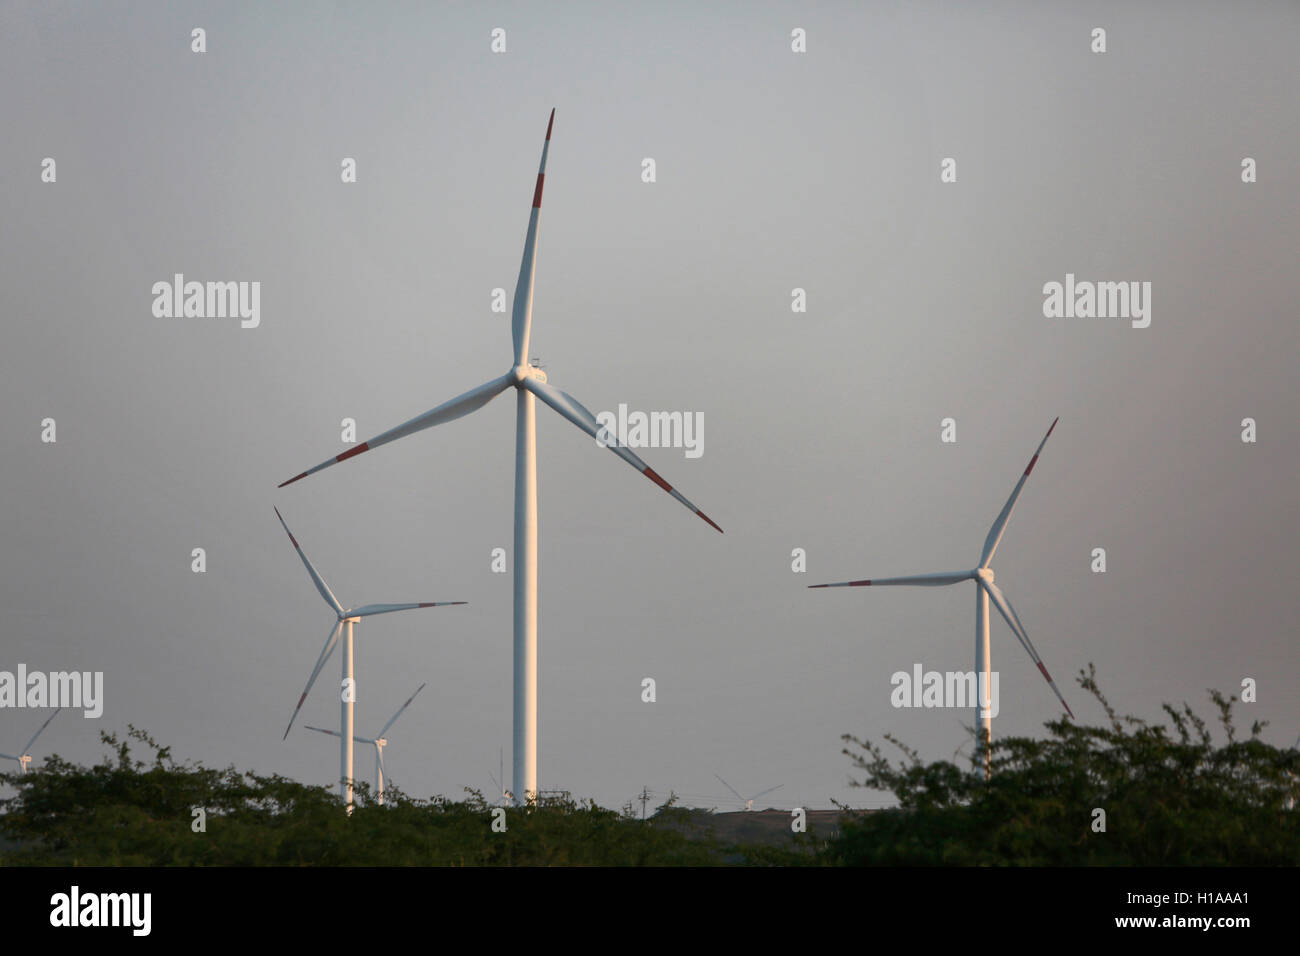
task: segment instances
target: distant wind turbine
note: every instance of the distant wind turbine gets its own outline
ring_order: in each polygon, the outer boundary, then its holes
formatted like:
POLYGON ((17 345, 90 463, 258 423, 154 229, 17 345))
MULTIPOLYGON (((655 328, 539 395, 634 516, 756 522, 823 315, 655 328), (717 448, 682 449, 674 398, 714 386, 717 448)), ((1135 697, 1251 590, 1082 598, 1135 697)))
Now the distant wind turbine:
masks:
POLYGON ((284 735, 286 739, 294 721, 316 679, 338 642, 340 631, 344 636, 342 659, 342 688, 348 689, 340 694, 340 740, 341 746, 340 791, 350 814, 353 803, 353 762, 355 686, 354 673, 354 624, 364 617, 411 609, 467 604, 463 601, 392 604, 371 604, 351 609, 343 608, 303 551, 277 509, 274 510, 321 596, 336 614, 337 620, 332 628, 304 690, 294 710, 284 735))
POLYGON ((20 773, 25 774, 32 759, 29 751, 37 739, 55 717, 63 708, 59 707, 55 709, 26 744, 16 755, 0 754, 0 758, 17 761, 20 768, 20 773))
POLYGON ((599 425, 592 413, 572 396, 548 384, 546 373, 528 360, 537 237, 546 163, 554 117, 552 109, 539 166, 519 276, 512 305, 513 364, 507 373, 331 458, 280 484, 280 488, 365 452, 414 433, 464 416, 482 407, 508 387, 517 389, 514 546, 514 583, 513 792, 517 803, 534 802, 537 796, 538 698, 538 525, 535 402, 537 398, 613 452, 718 531, 723 530, 635 454, 599 425))
POLYGON ((781 788, 784 785, 778 785, 759 792, 748 798, 744 797, 715 772, 715 777, 744 804, 746 811, 752 811, 754 802, 758 799, 765 795, 781 788))
MULTIPOLYGON (((989 566, 1001 540, 1015 504, 1047 441, 1060 418, 1053 422, 988 533, 978 567, 973 570, 843 582, 809 586, 813 588, 899 585, 928 586, 945 586, 973 579, 977 585, 975 672, 977 682, 983 680, 983 691, 976 693, 975 710, 977 727, 982 725, 985 739, 991 743, 991 707, 981 710, 981 701, 991 705, 991 669, 989 607, 990 598, 1049 684, 1072 719, 1073 714, 1032 644, 1013 606, 994 583, 994 574, 989 566)), ((991 756, 987 746, 984 753, 986 776, 991 773, 991 756)))
POLYGON ((503 748, 499 752, 499 776, 493 775, 489 772, 489 776, 503 801, 508 804, 513 802, 512 796, 507 788, 504 787, 504 773, 503 748))
MULTIPOLYGON (((372 745, 375 749, 377 801, 378 805, 384 805, 385 783, 385 767, 383 755, 383 750, 388 742, 385 735, 426 684, 422 683, 389 720, 374 738, 355 736, 353 741, 372 745)), ((308 729, 337 737, 341 736, 338 731, 306 725, 308 729)))

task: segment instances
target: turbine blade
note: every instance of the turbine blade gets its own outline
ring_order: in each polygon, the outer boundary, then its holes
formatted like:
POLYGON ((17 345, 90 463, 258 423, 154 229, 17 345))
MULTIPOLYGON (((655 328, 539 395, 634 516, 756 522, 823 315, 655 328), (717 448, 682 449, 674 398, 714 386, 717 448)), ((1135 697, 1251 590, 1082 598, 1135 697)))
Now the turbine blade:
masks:
POLYGON ((340 737, 341 735, 339 731, 322 728, 310 725, 304 725, 306 729, 316 731, 336 737, 340 737))
POLYGON ((715 773, 715 777, 721 781, 727 789, 735 795, 737 799, 744 803, 746 802, 746 798, 742 797, 739 793, 719 775, 715 773))
POLYGON ((55 711, 47 717, 40 727, 19 753, 20 756, 28 753, 36 740, 54 718, 63 708, 55 708, 55 711))
POLYGON ((777 785, 777 786, 764 790, 753 796, 750 800, 756 800, 765 795, 781 788, 784 785, 777 785))
POLYGON ((9 759, 19 761, 20 759, 18 756, 6 754, 0 754, 0 759, 9 759))
POLYGON ((427 684, 423 682, 389 720, 379 732, 376 738, 383 738, 388 730, 396 721, 418 694, 427 684))
POLYGON ((277 487, 284 487, 333 465, 418 431, 459 418, 481 407, 514 382, 513 376, 507 375, 493 380, 452 399, 437 407, 333 457, 282 483, 277 487))
POLYGON ((342 627, 342 620, 335 622, 304 690, 294 710, 284 735, 282 739, 286 739, 294 721, 310 690, 337 643, 339 633, 342 627))
POLYGON ((901 585, 926 586, 946 586, 970 579, 973 575, 970 571, 964 572, 949 572, 917 575, 879 579, 868 579, 807 586, 811 588, 878 586, 901 585))
POLYGON ((617 440, 609 441, 600 437, 605 430, 596 420, 590 411, 570 395, 557 388, 533 378, 525 378, 522 385, 565 418, 590 435, 606 444, 609 449, 643 474, 715 529, 721 533, 722 529, 683 495, 670 485, 641 459, 617 440))
POLYGON ((1072 711, 1037 653, 1013 608, 996 584, 982 579, 977 579, 987 592, 1013 632, 1026 650, 1070 716, 1074 718, 1072 711))
POLYGON ((363 617, 411 609, 457 605, 463 605, 469 603, 462 601, 445 601, 440 602, 403 603, 399 604, 369 604, 346 612, 347 616, 356 617, 363 617))
POLYGON ((979 567, 984 568, 988 567, 999 544, 1015 504, 1027 479, 1035 465, 1043 448, 1059 420, 1059 416, 1049 428, 1044 438, 1027 466, 1002 510, 993 524, 986 539, 979 567))
POLYGON ((314 567, 290 530, 276 507, 275 512, 308 572, 319 593, 336 613, 342 613, 343 609, 321 576, 314 567))
POLYGON ((555 112, 553 108, 550 116, 540 162, 518 280, 512 305, 512 330, 515 366, 527 366, 533 293, 537 236, 546 164, 555 112))

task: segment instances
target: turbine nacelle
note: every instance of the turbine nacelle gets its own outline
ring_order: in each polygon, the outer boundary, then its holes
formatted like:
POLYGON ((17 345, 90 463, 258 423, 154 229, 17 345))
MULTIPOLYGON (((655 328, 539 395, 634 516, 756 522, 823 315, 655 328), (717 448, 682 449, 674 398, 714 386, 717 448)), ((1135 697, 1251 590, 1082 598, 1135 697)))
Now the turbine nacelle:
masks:
POLYGON ((534 379, 543 383, 548 381, 546 374, 541 368, 531 365, 515 365, 507 374, 512 380, 511 384, 517 387, 521 386, 526 379, 534 379))
POLYGON ((975 569, 972 573, 972 577, 982 581, 987 584, 992 584, 995 576, 991 568, 984 567, 975 569))

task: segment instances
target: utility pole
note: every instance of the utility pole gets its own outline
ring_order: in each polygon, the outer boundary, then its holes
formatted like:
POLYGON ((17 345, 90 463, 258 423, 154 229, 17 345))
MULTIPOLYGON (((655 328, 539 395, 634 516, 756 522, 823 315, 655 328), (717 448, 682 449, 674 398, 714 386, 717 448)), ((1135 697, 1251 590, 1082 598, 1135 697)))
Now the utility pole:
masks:
POLYGON ((646 814, 646 805, 649 799, 648 789, 643 785, 643 791, 639 798, 642 804, 642 819, 644 822, 646 814))

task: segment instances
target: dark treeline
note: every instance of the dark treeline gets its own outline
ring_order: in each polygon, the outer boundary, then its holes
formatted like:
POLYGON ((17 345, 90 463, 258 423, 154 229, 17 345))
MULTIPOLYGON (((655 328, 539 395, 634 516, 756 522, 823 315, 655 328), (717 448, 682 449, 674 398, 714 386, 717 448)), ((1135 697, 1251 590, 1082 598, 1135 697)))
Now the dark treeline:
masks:
POLYGON ((1105 726, 1083 726, 1064 719, 1047 723, 1047 738, 1005 738, 992 744, 992 779, 986 782, 979 748, 966 768, 944 760, 926 764, 904 744, 886 735, 903 757, 892 763, 877 745, 846 735, 846 753, 864 776, 854 784, 894 795, 898 807, 869 813, 847 810, 835 834, 799 833, 774 846, 722 842, 709 824, 710 815, 665 804, 648 820, 586 802, 551 802, 531 809, 506 809, 504 833, 494 808, 476 791, 461 800, 412 798, 391 787, 379 807, 359 782, 355 812, 346 817, 334 790, 282 778, 179 762, 145 732, 132 728, 126 739, 102 733, 107 755, 89 768, 51 756, 34 773, 0 775, 17 795, 0 802, 0 865, 170 866, 507 865, 1294 865, 1300 862, 1300 826, 1294 805, 1300 781, 1300 752, 1272 747, 1259 739, 1263 724, 1253 724, 1248 739, 1237 739, 1230 700, 1212 691, 1224 739, 1216 744, 1207 724, 1188 707, 1164 706, 1168 726, 1117 715, 1097 688, 1091 670, 1078 678, 1108 714, 1105 726))

